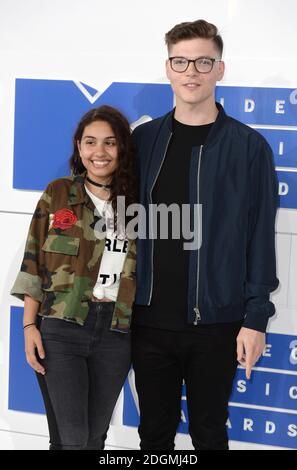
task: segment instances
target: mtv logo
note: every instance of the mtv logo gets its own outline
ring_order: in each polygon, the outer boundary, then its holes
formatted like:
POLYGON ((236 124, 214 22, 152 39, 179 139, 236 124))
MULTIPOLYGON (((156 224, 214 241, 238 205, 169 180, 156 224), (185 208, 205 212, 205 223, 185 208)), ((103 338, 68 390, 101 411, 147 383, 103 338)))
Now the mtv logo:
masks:
POLYGON ((173 94, 170 86, 162 84, 128 83, 114 82, 102 93, 82 83, 65 80, 16 79, 15 114, 14 151, 13 187, 17 189, 32 190, 44 190, 49 181, 69 174, 68 160, 72 152, 72 137, 76 127, 82 115, 92 108, 107 104, 115 107, 124 113, 133 127, 137 124, 160 116, 171 110, 173 103, 173 94))
MULTIPOLYGON (((72 151, 72 137, 77 124, 83 114, 92 108, 104 104, 115 106, 127 116, 132 128, 141 123, 165 114, 173 107, 173 94, 170 86, 165 84, 122 83, 114 82, 103 93, 78 81, 62 80, 16 79, 13 184, 13 188, 27 190, 43 190, 49 181, 69 174, 68 161, 72 151)), ((293 90, 255 87, 230 87, 218 86, 216 92, 216 99, 223 104, 228 114, 255 128, 266 137, 273 149, 278 172, 280 201, 280 207, 297 208, 296 196, 297 180, 296 156, 294 151, 297 141, 295 102, 289 100, 293 90)))

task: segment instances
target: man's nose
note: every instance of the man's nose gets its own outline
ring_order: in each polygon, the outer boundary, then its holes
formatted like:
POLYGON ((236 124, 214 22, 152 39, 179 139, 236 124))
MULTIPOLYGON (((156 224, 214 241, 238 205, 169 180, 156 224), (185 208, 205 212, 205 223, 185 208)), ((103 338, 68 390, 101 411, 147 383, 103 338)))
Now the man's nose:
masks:
POLYGON ((190 62, 188 67, 186 73, 190 75, 195 75, 199 74, 199 73, 196 68, 194 62, 190 62))

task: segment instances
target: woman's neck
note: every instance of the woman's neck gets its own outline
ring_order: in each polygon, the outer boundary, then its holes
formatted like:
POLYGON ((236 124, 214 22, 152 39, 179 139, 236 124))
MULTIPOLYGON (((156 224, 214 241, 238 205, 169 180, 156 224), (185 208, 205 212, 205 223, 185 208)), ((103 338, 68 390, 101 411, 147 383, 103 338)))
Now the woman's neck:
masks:
POLYGON ((109 200, 110 196, 110 191, 111 190, 98 187, 97 187, 89 182, 90 181, 85 180, 85 185, 90 192, 94 195, 100 199, 105 200, 109 200))

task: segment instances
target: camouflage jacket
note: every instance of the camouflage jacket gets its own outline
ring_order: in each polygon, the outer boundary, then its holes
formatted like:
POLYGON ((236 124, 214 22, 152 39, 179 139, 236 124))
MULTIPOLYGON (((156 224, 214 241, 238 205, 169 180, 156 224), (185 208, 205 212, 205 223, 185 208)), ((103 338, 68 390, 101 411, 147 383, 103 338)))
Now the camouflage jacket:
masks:
MULTIPOLYGON (((95 206, 86 192, 84 186, 84 175, 71 177, 65 177, 52 181, 41 196, 33 215, 26 243, 22 266, 10 293, 24 301, 25 293, 40 303, 39 316, 50 316, 74 322, 83 325, 88 313, 88 303, 92 296, 93 288, 96 282, 105 245, 105 240, 96 238, 94 228, 96 223, 100 218, 95 213, 95 206), (52 223, 57 219, 58 223, 52 223)), ((136 252, 135 241, 129 241, 128 251, 121 276, 119 289, 112 320, 111 329, 125 332, 129 331, 132 306, 135 295, 135 266, 136 252)))

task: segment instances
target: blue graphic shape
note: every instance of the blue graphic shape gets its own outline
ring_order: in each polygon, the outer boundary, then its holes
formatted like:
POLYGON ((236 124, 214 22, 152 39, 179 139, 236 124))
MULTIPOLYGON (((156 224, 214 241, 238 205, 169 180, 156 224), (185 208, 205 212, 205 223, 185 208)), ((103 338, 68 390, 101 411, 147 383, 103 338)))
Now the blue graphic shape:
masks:
POLYGON ((216 99, 223 104, 225 111, 231 116, 248 125, 252 125, 260 133, 267 139, 273 150, 275 163, 277 167, 286 167, 296 169, 288 173, 278 172, 278 179, 283 182, 289 184, 289 192, 282 194, 282 186, 280 186, 280 208, 286 208, 297 209, 297 117, 296 90, 287 88, 236 87, 217 86, 216 91, 216 99))
POLYGON ((268 372, 254 370, 251 379, 247 380, 245 377, 245 370, 241 369, 238 369, 236 375, 232 394, 230 398, 230 402, 269 407, 286 409, 287 410, 292 410, 297 412, 297 375, 291 375, 282 373, 268 372))
POLYGON ((216 98, 219 102, 223 100, 224 109, 231 116, 246 124, 256 125, 293 126, 297 126, 297 104, 291 103, 291 96, 295 90, 287 88, 272 88, 252 87, 218 86, 216 89, 216 98), (245 106, 246 100, 250 100, 254 103, 249 106, 250 112, 245 112, 245 106))
MULTIPOLYGON (((72 137, 78 123, 84 113, 91 109, 103 104, 107 104, 119 108, 127 117, 130 123, 134 122, 144 115, 155 118, 165 113, 172 108, 173 96, 170 86, 161 84, 123 83, 113 82, 98 98, 92 105, 87 98, 73 81, 60 80, 16 79, 15 111, 14 158, 13 187, 17 189, 30 190, 44 190, 48 183, 52 180, 69 174, 68 161, 72 151, 72 137)), ((95 89, 83 87, 93 95, 95 89)))
POLYGON ((292 208, 297 209, 297 172, 283 171, 277 171, 277 176, 279 183, 280 199, 281 203, 280 207, 285 208, 292 208))
POLYGON ((297 336, 287 335, 275 333, 267 333, 266 338, 266 352, 256 364, 257 367, 266 368, 277 369, 289 371, 293 371, 297 373, 297 336))
POLYGON ((123 390, 124 392, 124 396, 123 417, 123 424, 128 426, 137 427, 139 426, 139 416, 133 396, 131 390, 128 380, 126 380, 123 390))
POLYGON ((22 325, 23 311, 23 307, 11 307, 10 318, 10 350, 9 373, 9 399, 8 408, 11 410, 35 413, 44 414, 45 412, 41 394, 34 371, 27 363, 25 357, 23 331, 22 325))
POLYGON ((293 449, 297 449, 297 415, 293 414, 274 411, 253 409, 229 406, 229 422, 232 426, 228 428, 229 439, 231 440, 261 444, 281 447, 293 449))
MULTIPOLYGON (((44 190, 49 181, 69 174, 68 161, 72 151, 72 137, 77 124, 83 114, 89 110, 102 104, 108 104, 119 108, 127 117, 130 123, 137 121, 142 115, 149 115, 152 119, 160 116, 172 109, 173 97, 171 87, 165 84, 113 83, 91 104, 85 95, 73 81, 57 80, 16 79, 14 158, 13 187, 17 189, 30 190, 44 190)), ((261 125, 268 126, 268 129, 257 129, 271 144, 274 154, 276 166, 297 168, 297 129, 286 130, 281 126, 297 126, 297 106, 291 98, 294 89, 269 88, 233 87, 219 86, 216 90, 217 101, 223 100, 226 112, 237 119, 256 128, 261 125), (245 112, 245 99, 253 100, 254 108, 251 112, 245 112), (277 128, 270 128, 273 124, 277 128)), ((280 186, 280 207, 297 209, 297 171, 284 175, 279 171, 279 178, 283 177, 290 186, 288 193, 283 194, 280 186)), ((94 99, 98 91, 82 82, 83 87, 94 99)))
POLYGON ((279 167, 292 167, 297 168, 297 131, 282 130, 276 129, 257 129, 259 133, 261 133, 271 146, 274 155, 275 165, 279 167))
POLYGON ((93 98, 98 92, 99 91, 95 89, 88 85, 81 82, 81 86, 82 84, 83 86, 89 93, 93 98))

